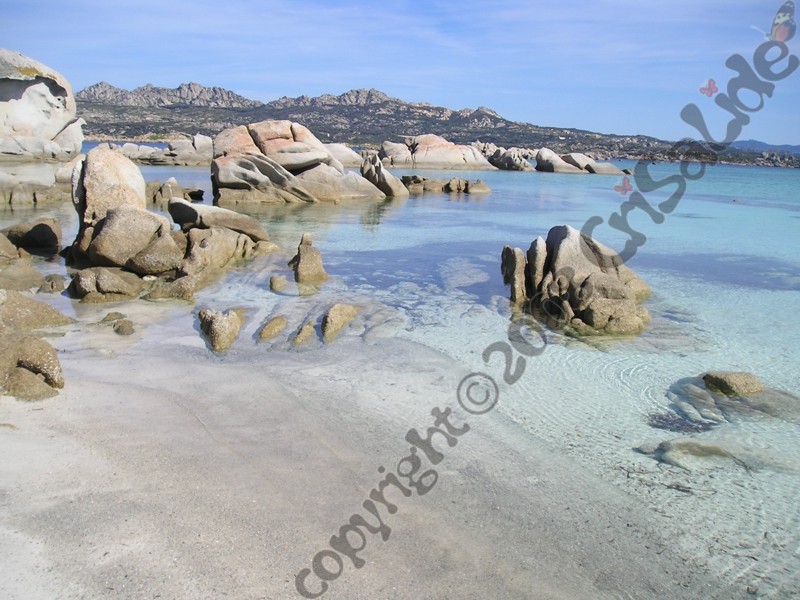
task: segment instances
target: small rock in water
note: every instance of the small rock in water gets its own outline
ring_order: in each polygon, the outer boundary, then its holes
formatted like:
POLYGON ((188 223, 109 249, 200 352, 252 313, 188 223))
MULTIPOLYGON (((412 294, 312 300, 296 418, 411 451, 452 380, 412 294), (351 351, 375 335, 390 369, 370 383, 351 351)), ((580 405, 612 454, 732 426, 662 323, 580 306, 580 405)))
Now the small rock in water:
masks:
POLYGON ((764 387, 760 380, 753 374, 746 372, 716 371, 712 372, 708 372, 702 375, 703 381, 710 390, 722 393, 729 396, 748 396, 760 393, 764 391, 764 387))
POLYGON ((133 323, 130 319, 124 318, 118 320, 113 324, 113 328, 114 332, 120 335, 126 336, 134 334, 134 328, 133 323))
POLYGON ((315 321, 306 321, 301 328, 295 337, 292 342, 294 346, 299 346, 304 344, 314 337, 315 333, 315 321))
POLYGON ((237 338, 244 320, 240 310, 230 310, 223 312, 206 309, 199 312, 201 330, 209 341, 214 351, 220 352, 228 349, 234 342, 237 338))
POLYGON ((299 244, 297 253, 288 264, 294 270, 295 280, 299 283, 320 283, 328 279, 328 275, 325 271, 323 266, 321 254, 318 249, 313 247, 310 233, 304 233, 299 244))
POLYGON ((281 333, 285 329, 288 324, 288 320, 282 316, 276 316, 265 324, 259 333, 259 340, 264 341, 272 339, 281 333))
POLYGON ((272 275, 270 278, 270 289, 275 292, 278 293, 282 292, 288 285, 288 281, 285 276, 279 275, 272 275))
POLYGON ((324 340, 328 343, 333 342, 340 331, 350 323, 355 317, 359 310, 358 307, 346 304, 337 303, 329 309, 323 318, 322 325, 322 332, 324 340))

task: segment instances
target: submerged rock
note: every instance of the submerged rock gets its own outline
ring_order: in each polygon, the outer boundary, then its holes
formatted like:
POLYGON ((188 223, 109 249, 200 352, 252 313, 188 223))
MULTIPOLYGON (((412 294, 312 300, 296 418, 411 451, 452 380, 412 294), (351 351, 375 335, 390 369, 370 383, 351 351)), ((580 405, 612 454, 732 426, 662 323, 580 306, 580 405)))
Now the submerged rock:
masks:
POLYGON ((734 443, 726 440, 693 438, 680 438, 657 443, 645 444, 633 450, 648 455, 661 462, 689 471, 693 471, 719 467, 740 467, 747 471, 756 471, 769 470, 792 473, 798 470, 797 461, 774 455, 765 450, 734 443))
POLYGON ((764 387, 760 380, 753 374, 745 372, 714 371, 705 373, 702 378, 707 387, 711 390, 720 392, 728 396, 750 396, 764 392, 764 387))
POLYGON ((666 394, 674 411, 692 423, 714 426, 729 422, 737 422, 743 419, 764 418, 775 418, 794 423, 800 424, 800 398, 781 390, 764 387, 756 377, 749 373, 723 372, 714 372, 680 380, 673 385, 666 394))
POLYGON ((91 267, 76 272, 69 287, 69 291, 72 297, 81 299, 84 303, 97 303, 130 300, 138 298, 145 288, 145 284, 136 274, 117 268, 91 267))
POLYGON ((293 346, 300 346, 307 343, 317 335, 315 330, 316 324, 312 319, 304 323, 292 341, 293 346))
POLYGON ((416 195, 426 193, 453 193, 476 194, 483 194, 491 192, 490 188, 480 179, 473 182, 459 178, 453 178, 449 180, 440 180, 427 178, 415 175, 403 175, 402 182, 408 190, 410 194, 416 195))

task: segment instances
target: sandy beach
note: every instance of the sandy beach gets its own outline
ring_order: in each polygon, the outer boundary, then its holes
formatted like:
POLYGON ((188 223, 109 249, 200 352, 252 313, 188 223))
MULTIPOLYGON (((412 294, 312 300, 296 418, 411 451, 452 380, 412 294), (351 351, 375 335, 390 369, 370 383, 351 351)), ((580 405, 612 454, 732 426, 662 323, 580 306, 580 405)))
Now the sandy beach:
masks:
MULTIPOLYGON (((382 477, 377 468, 391 468, 410 451, 405 432, 432 425, 431 409, 452 407, 452 424, 471 426, 454 447, 435 443, 445 457, 435 468, 439 476, 429 494, 406 497, 394 489, 385 496, 399 508, 395 514, 381 513, 392 532, 386 542, 371 534, 359 555, 366 563, 358 570, 346 558, 340 576, 330 582, 325 598, 579 598, 736 597, 696 565, 681 562, 658 533, 667 524, 650 510, 636 507, 629 496, 534 439, 516 433, 498 414, 468 415, 456 405, 454 390, 467 370, 443 355, 402 340, 348 337, 336 345, 303 352, 247 348, 223 357, 214 356, 192 329, 193 316, 187 308, 156 305, 162 319, 150 319, 131 340, 78 325, 55 339, 68 384, 56 399, 26 404, 4 396, 0 402, 3 519, 0 544, 6 565, 0 593, 4 598, 299 598, 294 578, 356 512, 382 477)), ((307 588, 319 592, 319 581, 311 574, 307 588)))

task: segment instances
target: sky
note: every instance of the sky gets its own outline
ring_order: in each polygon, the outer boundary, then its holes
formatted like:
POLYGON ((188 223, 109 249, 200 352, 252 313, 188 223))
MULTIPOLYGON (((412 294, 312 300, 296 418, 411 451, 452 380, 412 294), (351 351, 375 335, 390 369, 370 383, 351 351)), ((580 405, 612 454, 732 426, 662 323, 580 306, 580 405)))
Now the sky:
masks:
MULTIPOLYGON (((129 90, 147 84, 171 88, 190 81, 227 88, 246 97, 266 102, 284 96, 339 94, 354 88, 374 88, 401 99, 458 109, 485 106, 510 119, 546 126, 577 128, 606 133, 651 135, 662 139, 699 138, 701 134, 680 119, 681 108, 690 103, 697 104, 716 139, 722 139, 730 116, 700 91, 713 78, 722 94, 736 73, 725 66, 730 55, 739 54, 752 64, 754 50, 766 39, 756 28, 768 31, 781 0, 679 0, 651 2, 628 0, 581 2, 466 0, 447 2, 440 0, 253 0, 0 0, 0 46, 28 55, 63 74, 76 91, 101 81, 129 90)), ((774 93, 751 118, 738 139, 756 139, 775 144, 800 144, 800 69, 776 83, 774 93)), ((800 34, 788 43, 793 54, 800 53, 800 34)))

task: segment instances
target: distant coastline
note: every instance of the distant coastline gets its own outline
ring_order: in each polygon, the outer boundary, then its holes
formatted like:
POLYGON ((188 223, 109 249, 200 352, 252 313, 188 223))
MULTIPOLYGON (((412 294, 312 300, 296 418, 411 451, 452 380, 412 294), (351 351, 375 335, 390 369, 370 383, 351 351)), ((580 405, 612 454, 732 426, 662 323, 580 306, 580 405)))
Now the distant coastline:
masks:
MULTIPOLYGON (((130 92, 105 84, 96 84, 76 93, 78 114, 85 119, 84 134, 88 141, 128 141, 137 143, 170 142, 187 139, 198 133, 213 137, 225 128, 270 119, 284 119, 298 122, 312 129, 323 142, 338 142, 362 149, 378 149, 384 141, 401 141, 406 137, 433 133, 455 143, 490 142, 502 147, 549 148, 560 154, 582 152, 598 160, 649 160, 657 162, 675 162, 681 158, 668 155, 673 142, 642 135, 605 134, 576 129, 537 126, 529 123, 510 121, 487 107, 467 108, 457 110, 393 98, 378 90, 351 90, 337 96, 326 94, 316 97, 281 98, 268 103, 249 100, 225 89, 185 83, 173 89, 144 86, 130 92)), ((719 163, 800 168, 800 147, 792 146, 775 147, 753 140, 736 144, 720 156, 719 163)))

